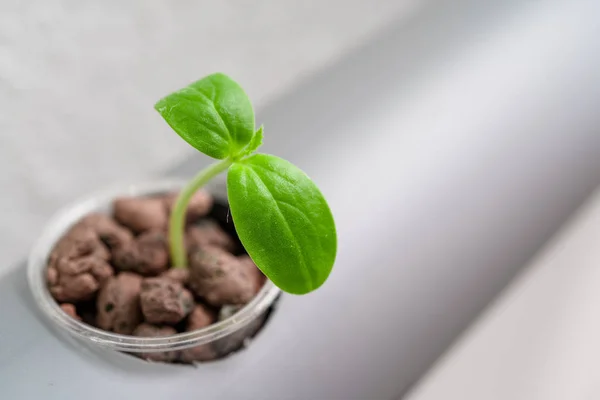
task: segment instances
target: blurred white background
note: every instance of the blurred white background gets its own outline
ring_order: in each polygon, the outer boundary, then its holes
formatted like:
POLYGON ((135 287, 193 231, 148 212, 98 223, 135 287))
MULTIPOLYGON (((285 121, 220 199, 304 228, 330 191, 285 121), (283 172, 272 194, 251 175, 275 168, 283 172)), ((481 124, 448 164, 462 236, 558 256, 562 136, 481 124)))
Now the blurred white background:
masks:
MULTIPOLYGON (((336 216, 340 242, 338 262, 326 287, 309 297, 284 296, 281 313, 246 357, 234 358, 235 372, 214 369, 162 376, 151 380, 135 371, 112 370, 64 349, 26 308, 30 299, 20 270, 0 279, 0 305, 4 305, 4 323, 0 336, 14 354, 26 348, 26 356, 0 359, 0 377, 12 398, 33 398, 49 389, 45 379, 71 389, 74 396, 85 393, 99 398, 136 391, 141 381, 156 398, 194 386, 228 399, 255 393, 254 398, 357 398, 396 398, 406 391, 571 215, 600 181, 600 50, 597 0, 457 0, 286 2, 251 2, 104 2, 98 5, 31 3, 0 6, 0 97, 2 182, 6 195, 1 199, 2 251, 13 259, 23 254, 45 219, 64 201, 110 183, 169 169, 191 151, 160 119, 151 107, 158 97, 218 68, 239 79, 257 104, 269 135, 264 148, 297 163, 319 182, 336 216), (378 37, 377 41, 353 53, 355 48, 378 37)), ((174 171, 187 174, 205 160, 195 159, 174 171)), ((66 398, 57 389, 55 398, 66 398)))
POLYGON ((226 72, 242 83, 258 108, 362 43, 399 16, 410 14, 415 1, 373 0, 329 0, 183 1, 144 0, 130 1, 85 1, 5 0, 0 3, 0 179, 3 195, 0 199, 0 252, 3 262, 0 271, 24 255, 48 217, 66 201, 117 181, 128 181, 153 172, 159 173, 191 152, 189 146, 170 130, 153 109, 154 102, 167 93, 214 71, 226 72))

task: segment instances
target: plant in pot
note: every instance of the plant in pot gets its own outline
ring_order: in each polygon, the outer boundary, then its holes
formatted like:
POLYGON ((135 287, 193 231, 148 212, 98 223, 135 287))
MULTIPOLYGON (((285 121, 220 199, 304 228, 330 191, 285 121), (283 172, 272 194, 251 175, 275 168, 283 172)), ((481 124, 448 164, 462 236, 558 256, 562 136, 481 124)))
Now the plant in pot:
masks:
POLYGON ((281 290, 296 295, 306 294, 320 287, 329 276, 336 256, 336 235, 333 217, 326 201, 312 180, 291 163, 272 155, 255 153, 263 141, 263 127, 256 129, 252 105, 242 88, 225 74, 213 74, 167 96, 154 106, 174 131, 197 150, 217 160, 185 184, 168 181, 103 192, 67 208, 51 222, 32 252, 29 261, 29 281, 38 304, 59 330, 86 342, 133 354, 147 360, 175 363, 193 363, 218 359, 238 350, 261 328, 272 305, 281 290), (227 172, 226 194, 200 190, 223 172, 227 172))

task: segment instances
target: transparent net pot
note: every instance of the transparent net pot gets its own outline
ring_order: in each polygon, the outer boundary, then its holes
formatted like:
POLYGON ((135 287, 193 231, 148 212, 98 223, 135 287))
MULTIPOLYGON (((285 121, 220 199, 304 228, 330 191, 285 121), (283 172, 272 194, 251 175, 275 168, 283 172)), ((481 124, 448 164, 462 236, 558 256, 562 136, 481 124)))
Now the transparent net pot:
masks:
MULTIPOLYGON (((74 319, 64 312, 50 294, 46 281, 47 261, 51 251, 59 239, 70 227, 87 214, 94 212, 110 212, 112 202, 115 198, 123 196, 144 196, 161 194, 180 190, 185 182, 177 180, 162 180, 146 183, 116 187, 101 191, 75 202, 58 212, 45 227, 30 254, 27 267, 28 282, 36 303, 45 319, 60 333, 96 348, 135 354, 151 360, 158 361, 175 353, 184 354, 197 353, 194 362, 207 361, 222 358, 242 348, 248 340, 262 328, 280 294, 280 290, 268 280, 254 299, 227 318, 205 328, 165 337, 139 337, 114 333, 100 329, 74 319)), ((226 204, 226 192, 224 180, 216 180, 205 188, 220 202, 226 204)))

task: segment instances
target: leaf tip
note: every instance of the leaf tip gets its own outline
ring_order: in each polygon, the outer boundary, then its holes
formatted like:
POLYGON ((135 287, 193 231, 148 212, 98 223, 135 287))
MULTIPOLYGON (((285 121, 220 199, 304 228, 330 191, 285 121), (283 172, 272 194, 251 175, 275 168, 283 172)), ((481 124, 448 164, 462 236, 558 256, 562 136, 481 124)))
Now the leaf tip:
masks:
POLYGON ((162 98, 154 104, 154 109, 159 113, 162 115, 163 115, 166 109, 166 102, 165 98, 162 98))
POLYGON ((248 156, 255 152, 262 144, 263 140, 263 126, 261 125, 256 131, 251 139, 249 143, 243 151, 243 156, 248 156))

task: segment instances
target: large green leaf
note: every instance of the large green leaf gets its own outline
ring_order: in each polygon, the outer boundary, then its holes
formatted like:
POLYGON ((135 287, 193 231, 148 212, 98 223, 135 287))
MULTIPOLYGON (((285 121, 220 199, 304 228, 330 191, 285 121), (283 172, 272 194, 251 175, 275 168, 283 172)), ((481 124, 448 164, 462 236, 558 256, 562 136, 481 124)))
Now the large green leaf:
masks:
POLYGON ((232 165, 229 170, 227 181, 229 202, 235 227, 242 243, 252 259, 265 275, 284 291, 295 294, 305 294, 320 287, 328 277, 335 261, 337 244, 335 225, 329 206, 314 182, 303 172, 292 164, 272 155, 256 154, 232 165))
POLYGON ((208 76, 190 85, 167 96, 156 103, 155 108, 172 128, 187 142, 200 151, 216 159, 223 159, 229 156, 235 156, 250 143, 254 135, 255 121, 252 105, 244 90, 234 81, 224 74, 218 73, 208 76))

